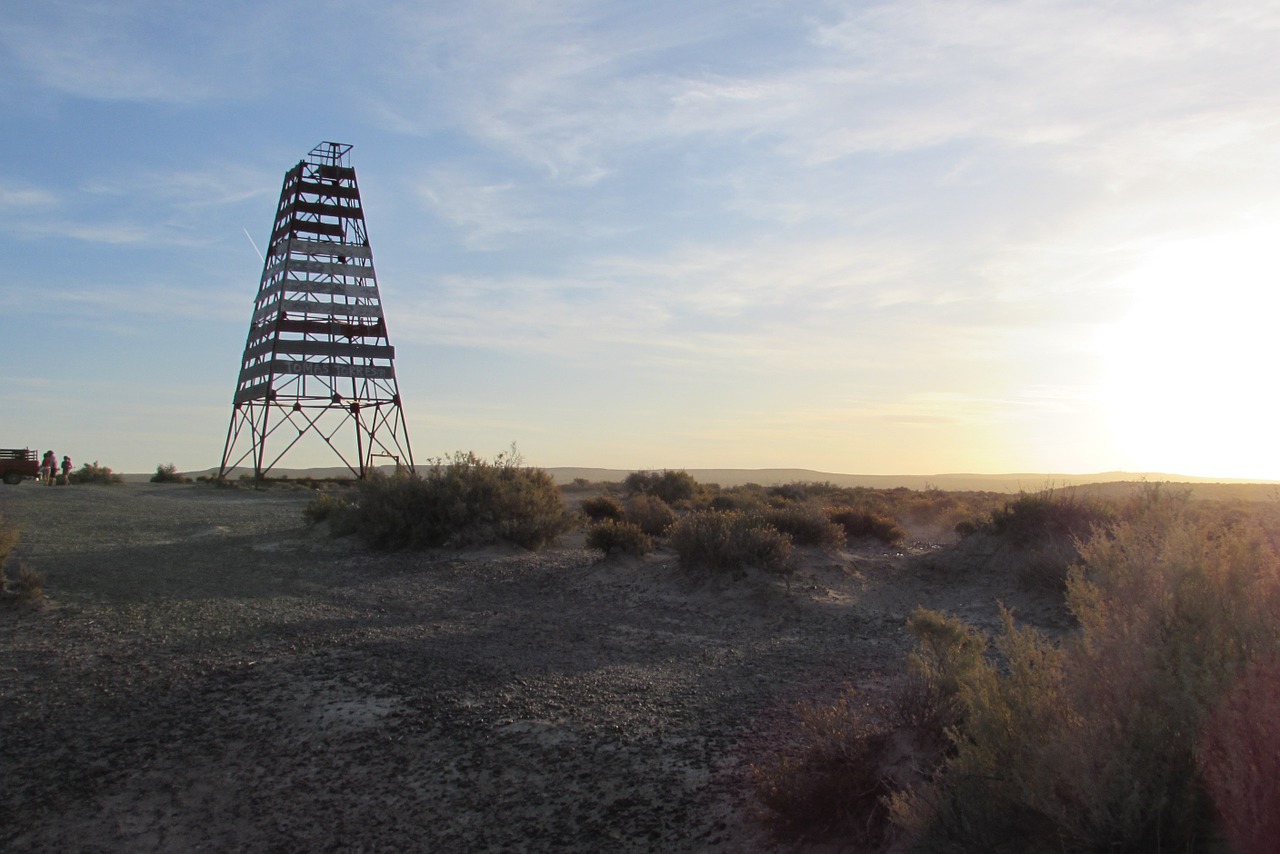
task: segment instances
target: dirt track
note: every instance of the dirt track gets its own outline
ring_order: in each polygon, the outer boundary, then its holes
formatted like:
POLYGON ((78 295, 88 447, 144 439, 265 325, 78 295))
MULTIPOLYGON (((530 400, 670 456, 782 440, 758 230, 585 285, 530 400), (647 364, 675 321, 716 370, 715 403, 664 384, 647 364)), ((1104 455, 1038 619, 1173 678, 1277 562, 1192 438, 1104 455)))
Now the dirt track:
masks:
POLYGON ((382 556, 303 525, 307 491, 258 492, 156 484, 45 488, 0 486, 0 513, 25 527, 18 558, 45 576, 48 608, 0 613, 0 847, 8 851, 676 851, 735 852, 769 847, 749 815, 743 772, 755 745, 781 736, 787 707, 796 697, 831 694, 846 680, 874 689, 878 675, 896 669, 908 644, 901 625, 914 604, 941 607, 987 625, 995 620, 995 596, 1008 599, 1007 579, 942 572, 911 553, 876 549, 804 556, 790 585, 755 577, 725 590, 691 586, 669 554, 601 561, 574 537, 541 554, 506 548, 382 556))

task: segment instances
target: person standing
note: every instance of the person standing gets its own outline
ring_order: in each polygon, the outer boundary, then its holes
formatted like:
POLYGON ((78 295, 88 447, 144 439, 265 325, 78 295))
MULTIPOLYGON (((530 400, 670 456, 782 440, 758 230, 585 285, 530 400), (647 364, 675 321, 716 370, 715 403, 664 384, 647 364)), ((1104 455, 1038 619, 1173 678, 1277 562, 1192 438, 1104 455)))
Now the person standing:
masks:
POLYGON ((61 483, 64 485, 70 485, 70 476, 73 466, 73 465, 68 455, 63 455, 61 463, 61 472, 62 476, 61 483))
POLYGON ((47 450, 42 458, 40 469, 40 482, 45 485, 52 485, 57 462, 55 453, 51 450, 47 450))

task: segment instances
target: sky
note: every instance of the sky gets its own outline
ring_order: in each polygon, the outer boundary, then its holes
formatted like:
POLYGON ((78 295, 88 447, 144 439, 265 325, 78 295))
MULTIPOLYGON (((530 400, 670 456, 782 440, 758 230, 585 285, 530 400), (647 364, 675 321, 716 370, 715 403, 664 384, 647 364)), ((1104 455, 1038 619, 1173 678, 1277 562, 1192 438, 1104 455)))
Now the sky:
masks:
MULTIPOLYGON (((488 457, 515 444, 530 465, 643 469, 788 467, 857 474, 1165 472, 1209 477, 1279 479, 1276 321, 1280 311, 1280 5, 1252 0, 992 0, 575 2, 571 0, 102 2, 0 0, 0 384, 5 390, 0 445, 50 449, 127 472, 206 469, 220 462, 245 338, 283 174, 323 140, 351 144, 411 441, 418 461, 468 449, 488 457)), ((282 466, 339 464, 319 442, 295 447, 282 466)))

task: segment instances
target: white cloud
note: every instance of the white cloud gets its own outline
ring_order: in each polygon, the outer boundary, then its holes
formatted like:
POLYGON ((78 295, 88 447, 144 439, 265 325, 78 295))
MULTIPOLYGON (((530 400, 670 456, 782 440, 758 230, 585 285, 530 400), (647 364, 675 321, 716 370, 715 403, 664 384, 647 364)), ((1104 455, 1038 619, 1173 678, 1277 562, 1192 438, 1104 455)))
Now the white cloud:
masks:
POLYGON ((23 185, 0 182, 0 213, 6 213, 11 212, 25 215, 55 207, 58 202, 57 195, 48 189, 23 185))

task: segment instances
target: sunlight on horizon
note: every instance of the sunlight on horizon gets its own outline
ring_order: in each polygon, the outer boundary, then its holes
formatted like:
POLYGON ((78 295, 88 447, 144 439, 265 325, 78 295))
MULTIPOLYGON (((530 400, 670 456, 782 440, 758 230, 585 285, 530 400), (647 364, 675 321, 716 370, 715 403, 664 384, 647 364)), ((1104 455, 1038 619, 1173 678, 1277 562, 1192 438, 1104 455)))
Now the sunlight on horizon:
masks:
POLYGON ((1269 382, 1277 352, 1273 338, 1280 297, 1276 290, 1280 269, 1274 243, 1280 227, 1280 218, 1259 226, 1157 246, 1121 284, 1132 291, 1131 311, 1104 336, 1103 345, 1110 367, 1105 397, 1117 444, 1129 470, 1162 471, 1193 475, 1280 479, 1280 460, 1274 450, 1280 404, 1269 382))

